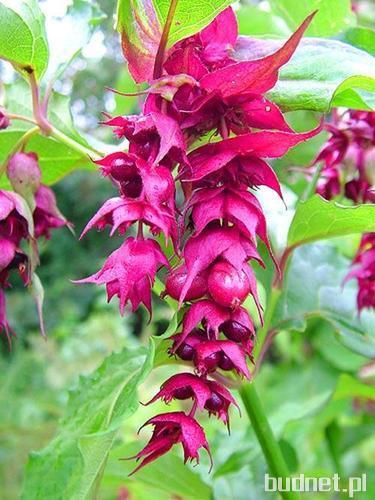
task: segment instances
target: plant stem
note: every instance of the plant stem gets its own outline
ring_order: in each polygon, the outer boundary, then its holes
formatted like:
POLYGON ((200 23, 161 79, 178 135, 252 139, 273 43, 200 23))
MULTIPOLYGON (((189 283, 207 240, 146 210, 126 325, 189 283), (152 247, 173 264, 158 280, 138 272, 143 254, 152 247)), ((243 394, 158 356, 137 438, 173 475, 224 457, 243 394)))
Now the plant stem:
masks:
POLYGON ((321 172, 323 168, 324 164, 323 162, 320 162, 316 168, 313 176, 304 193, 303 192, 302 200, 305 201, 311 197, 315 192, 317 183, 319 179, 321 172))
POLYGON ((153 78, 156 79, 161 77, 165 51, 172 22, 175 12, 177 5, 178 0, 171 0, 168 12, 167 17, 163 30, 158 49, 156 54, 155 59, 153 74, 153 78))
POLYGON ((32 95, 33 114, 36 121, 40 129, 45 135, 49 135, 51 131, 51 125, 48 120, 45 113, 42 108, 40 100, 40 92, 38 83, 36 80, 35 73, 32 71, 29 75, 30 86, 32 95))
MULTIPOLYGON (((244 404, 247 413, 268 465, 273 477, 280 478, 285 478, 290 476, 288 468, 281 450, 268 421, 261 402, 257 393, 253 382, 243 384, 240 390, 240 395, 244 404)), ((299 497, 295 492, 280 492, 281 497, 286 500, 295 500, 299 497)))
POLYGON ((84 155, 89 157, 93 160, 100 160, 103 156, 102 154, 95 150, 87 147, 79 143, 73 139, 69 137, 61 131, 56 128, 51 124, 51 130, 49 135, 54 138, 63 143, 64 143, 74 150, 84 155))
POLYGON ((257 340, 256 344, 254 348, 254 355, 255 365, 258 358, 271 326, 274 312, 279 298, 281 294, 281 290, 276 287, 272 287, 264 318, 264 322, 262 327, 257 331, 257 340))
POLYGON ((12 120, 17 120, 26 122, 31 123, 35 125, 37 125, 37 122, 33 118, 21 115, 10 113, 6 113, 7 117, 12 120))

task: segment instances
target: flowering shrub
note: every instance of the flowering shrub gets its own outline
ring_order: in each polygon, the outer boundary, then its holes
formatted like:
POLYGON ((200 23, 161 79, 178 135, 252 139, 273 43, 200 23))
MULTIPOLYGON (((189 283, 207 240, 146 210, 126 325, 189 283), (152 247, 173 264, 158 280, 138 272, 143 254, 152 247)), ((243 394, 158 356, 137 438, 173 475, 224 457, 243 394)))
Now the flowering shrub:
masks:
MULTIPOLYGON (((120 69, 127 88, 106 75, 106 65, 98 60, 87 88, 90 106, 98 99, 105 108, 100 130, 82 137, 72 123, 67 97, 54 89, 70 89, 71 76, 62 77, 70 61, 79 56, 86 42, 75 44, 76 34, 85 39, 103 20, 96 1, 73 1, 64 19, 63 61, 46 34, 44 14, 35 0, 0 1, 0 58, 24 77, 21 83, 11 71, 11 83, 0 87, 0 329, 9 350, 18 323, 6 314, 14 309, 10 289, 25 286, 35 300, 42 335, 46 337, 43 315, 44 288, 37 274, 54 255, 61 254, 60 275, 74 258, 74 247, 84 252, 85 267, 63 280, 73 298, 85 296, 87 317, 97 308, 105 318, 99 329, 102 337, 118 316, 133 334, 90 375, 79 380, 77 390, 71 393, 59 431, 44 451, 30 456, 22 493, 29 498, 84 498, 100 496, 97 488, 116 483, 109 496, 128 499, 144 493, 133 486, 153 474, 152 489, 160 471, 178 477, 175 449, 182 448, 184 463, 202 461, 215 470, 209 486, 187 467, 182 474, 194 478, 191 488, 197 498, 220 498, 221 478, 249 469, 249 441, 262 468, 283 479, 299 468, 295 442, 291 445, 284 436, 289 413, 295 421, 317 413, 322 406, 348 398, 357 412, 372 407, 360 399, 375 400, 364 357, 374 359, 375 262, 374 173, 375 132, 373 52, 370 29, 354 26, 361 17, 361 6, 332 0, 329 7, 317 0, 306 6, 295 0, 275 0, 232 8, 228 0, 199 1, 195 0, 118 0, 117 25, 127 66, 120 69), (86 193, 102 194, 102 204, 81 231, 81 244, 59 238, 74 226, 60 211, 51 185, 78 167, 98 171, 102 177, 92 190, 72 183, 68 219, 81 228, 77 213, 92 202, 86 193), (151 430, 148 442, 128 446, 129 428, 115 458, 131 458, 132 462, 121 462, 121 484, 117 484, 108 465, 121 423, 135 412, 141 400, 143 415, 135 419, 151 430), (74 287, 69 278, 76 284, 98 284, 108 300, 118 303, 119 316, 94 304, 87 287, 74 287), (228 431, 234 427, 237 450, 219 452, 218 419, 228 431), (284 168, 297 163, 308 166, 296 185, 290 183, 284 168), (164 366, 163 375, 148 378, 139 397, 137 391, 153 367, 164 366), (98 254, 107 248, 101 267, 89 250, 91 237, 98 254), (95 90, 109 83, 116 86, 103 100, 95 90), (277 404, 269 425, 268 390, 277 404), (257 378, 264 361, 271 370, 265 379, 257 378), (317 154, 323 128, 331 135, 317 154), (283 390, 293 366, 292 391, 283 390), (316 242, 339 236, 343 239, 324 244, 316 242), (251 441, 258 439, 264 461, 251 441), (313 375, 304 381, 305 366, 309 366, 313 375), (95 230, 108 233, 111 238, 95 236, 95 230), (101 141, 113 135, 115 146, 101 141), (310 385, 320 386, 310 398, 310 385), (43 259, 45 248, 56 250, 43 259), (291 393, 303 399, 293 404, 291 393), (142 310, 149 320, 144 328, 142 310), (321 371, 328 375, 321 385, 321 371)), ((353 416, 340 419, 342 408, 338 403, 317 424, 319 438, 305 440, 319 442, 324 434, 335 465, 353 476, 353 458, 339 461, 339 435, 353 416)), ((81 359, 94 348, 100 360, 118 344, 86 341, 84 350, 74 327, 74 311, 67 311, 68 342, 63 329, 49 335, 55 345, 73 342, 63 356, 80 356, 79 372, 88 371, 81 359)), ((184 489, 187 479, 175 488, 172 476, 161 485, 166 498, 194 498, 184 489)), ((317 470, 323 462, 319 451, 317 461, 305 466, 317 470)), ((61 379, 78 374, 61 367, 61 379)), ((38 340, 18 348, 33 351, 38 340)), ((66 398, 58 398, 56 415, 66 398)), ((113 64, 121 47, 114 46, 113 64)), ((75 112, 85 106, 81 97, 75 112)), ((87 319, 89 334, 95 331, 87 319)))

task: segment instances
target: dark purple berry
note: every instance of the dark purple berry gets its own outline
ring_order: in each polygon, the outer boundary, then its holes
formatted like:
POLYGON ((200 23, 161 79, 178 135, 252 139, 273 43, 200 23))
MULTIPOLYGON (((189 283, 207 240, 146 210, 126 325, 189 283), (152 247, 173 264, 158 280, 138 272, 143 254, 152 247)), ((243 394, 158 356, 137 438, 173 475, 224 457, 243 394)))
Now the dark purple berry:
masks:
POLYGON ((185 343, 184 343, 176 350, 176 354, 183 360, 187 361, 191 361, 193 358, 195 353, 195 349, 189 345, 185 343))
POLYGON ((249 331, 246 327, 235 321, 229 320, 224 322, 221 328, 222 331, 228 339, 237 342, 242 342, 249 339, 249 331))
POLYGON ((215 393, 212 393, 212 396, 206 402, 205 407, 208 411, 215 412, 219 411, 223 406, 223 400, 220 396, 215 393))
POLYGON ((193 396, 193 392, 191 388, 192 387, 185 386, 187 387, 182 387, 175 390, 173 394, 173 395, 175 399, 184 400, 189 398, 193 396))
POLYGON ((234 367, 234 365, 230 358, 223 353, 221 354, 221 358, 218 364, 218 365, 222 370, 229 371, 233 369, 234 367))

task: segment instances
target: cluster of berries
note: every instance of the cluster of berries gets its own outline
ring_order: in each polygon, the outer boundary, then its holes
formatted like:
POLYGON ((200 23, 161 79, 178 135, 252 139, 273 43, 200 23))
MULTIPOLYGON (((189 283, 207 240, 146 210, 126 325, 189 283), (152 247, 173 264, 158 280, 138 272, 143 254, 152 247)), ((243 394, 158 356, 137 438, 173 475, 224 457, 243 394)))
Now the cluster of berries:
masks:
POLYGON ((108 300, 115 296, 119 298, 121 314, 129 300, 134 311, 142 302, 151 312, 151 292, 157 271, 162 266, 168 269, 165 293, 177 300, 182 311, 181 330, 172 336, 169 353, 193 365, 194 373, 179 373, 167 380, 152 400, 193 399, 190 413, 171 412, 155 416, 144 424, 155 426, 150 442, 134 457, 142 461, 136 470, 165 453, 176 443, 182 443, 185 459, 199 460, 199 448, 209 450, 203 429, 196 419, 196 412, 205 410, 229 425, 228 408, 236 403, 227 388, 222 385, 223 373, 232 372, 249 379, 248 357, 251 361, 255 332, 254 323, 247 310, 241 305, 249 295, 253 297, 261 318, 262 308, 258 300, 256 278, 248 261, 254 260, 264 265, 257 249, 258 236, 271 252, 263 210, 253 191, 263 184, 282 196, 277 176, 264 158, 281 157, 292 147, 318 133, 320 129, 298 134, 289 127, 280 109, 262 95, 275 85, 280 67, 290 59, 310 21, 311 15, 277 52, 262 59, 240 62, 235 61, 235 46, 238 35, 236 17, 229 7, 201 32, 178 43, 168 51, 163 66, 163 74, 150 82, 141 115, 109 118, 105 125, 113 127, 117 136, 129 140, 128 152, 116 152, 97 162, 103 174, 109 177, 118 188, 120 195, 107 201, 84 229, 111 227, 111 235, 118 230, 123 235, 133 223, 138 223, 137 237, 128 236, 120 248, 111 254, 100 271, 79 282, 106 284, 108 300), (143 237, 144 225, 153 236, 162 233, 173 243, 177 264, 172 270, 158 243, 153 239, 143 237), (182 186, 184 203, 176 209, 176 181, 182 186), (176 176, 171 174, 178 165, 176 176))
MULTIPOLYGON (((24 284, 29 286, 38 259, 37 238, 49 238, 51 229, 67 225, 67 221, 58 210, 54 193, 51 189, 41 183, 41 173, 38 163, 38 159, 35 153, 17 152, 9 160, 7 166, 7 174, 14 191, 0 190, 0 332, 4 331, 9 343, 13 332, 9 325, 6 312, 5 290, 10 287, 9 276, 12 271, 18 272, 24 284)), ((9 120, 5 125, 9 126, 9 120)))
MULTIPOLYGON (((331 136, 314 161, 314 166, 323 161, 322 175, 317 184, 317 192, 326 199, 331 199, 338 196, 344 196, 356 203, 375 203, 375 112, 348 110, 342 116, 334 115, 333 124, 325 125, 331 136)), ((354 268, 347 276, 345 281, 355 278, 358 283, 357 305, 359 312, 364 308, 375 308, 375 233, 368 233, 363 236, 356 256, 353 262, 354 268)))

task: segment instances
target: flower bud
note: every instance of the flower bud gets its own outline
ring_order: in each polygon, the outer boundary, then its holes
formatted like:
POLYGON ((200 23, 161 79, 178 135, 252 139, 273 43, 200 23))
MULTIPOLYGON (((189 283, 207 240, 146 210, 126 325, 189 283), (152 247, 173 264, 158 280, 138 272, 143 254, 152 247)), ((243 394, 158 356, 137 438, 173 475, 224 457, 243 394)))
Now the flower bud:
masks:
POLYGON ((243 270, 239 271, 227 262, 219 262, 214 264, 208 277, 208 290, 215 302, 225 307, 236 308, 242 303, 250 292, 250 284, 248 278, 243 270))
MULTIPOLYGON (((182 290, 186 280, 187 272, 185 266, 181 266, 177 268, 167 277, 165 285, 166 285, 164 295, 168 295, 176 300, 179 300, 182 290)), ((202 297, 205 295, 207 288, 207 281, 204 276, 198 275, 194 280, 185 297, 185 300, 194 300, 202 297)))
POLYGON ((7 170, 7 175, 15 192, 24 197, 30 194, 35 194, 40 185, 41 173, 38 163, 36 153, 30 153, 18 152, 11 157, 8 163, 7 170))
POLYGON ((0 109, 0 130, 4 130, 5 129, 10 125, 10 121, 4 110, 0 109))

